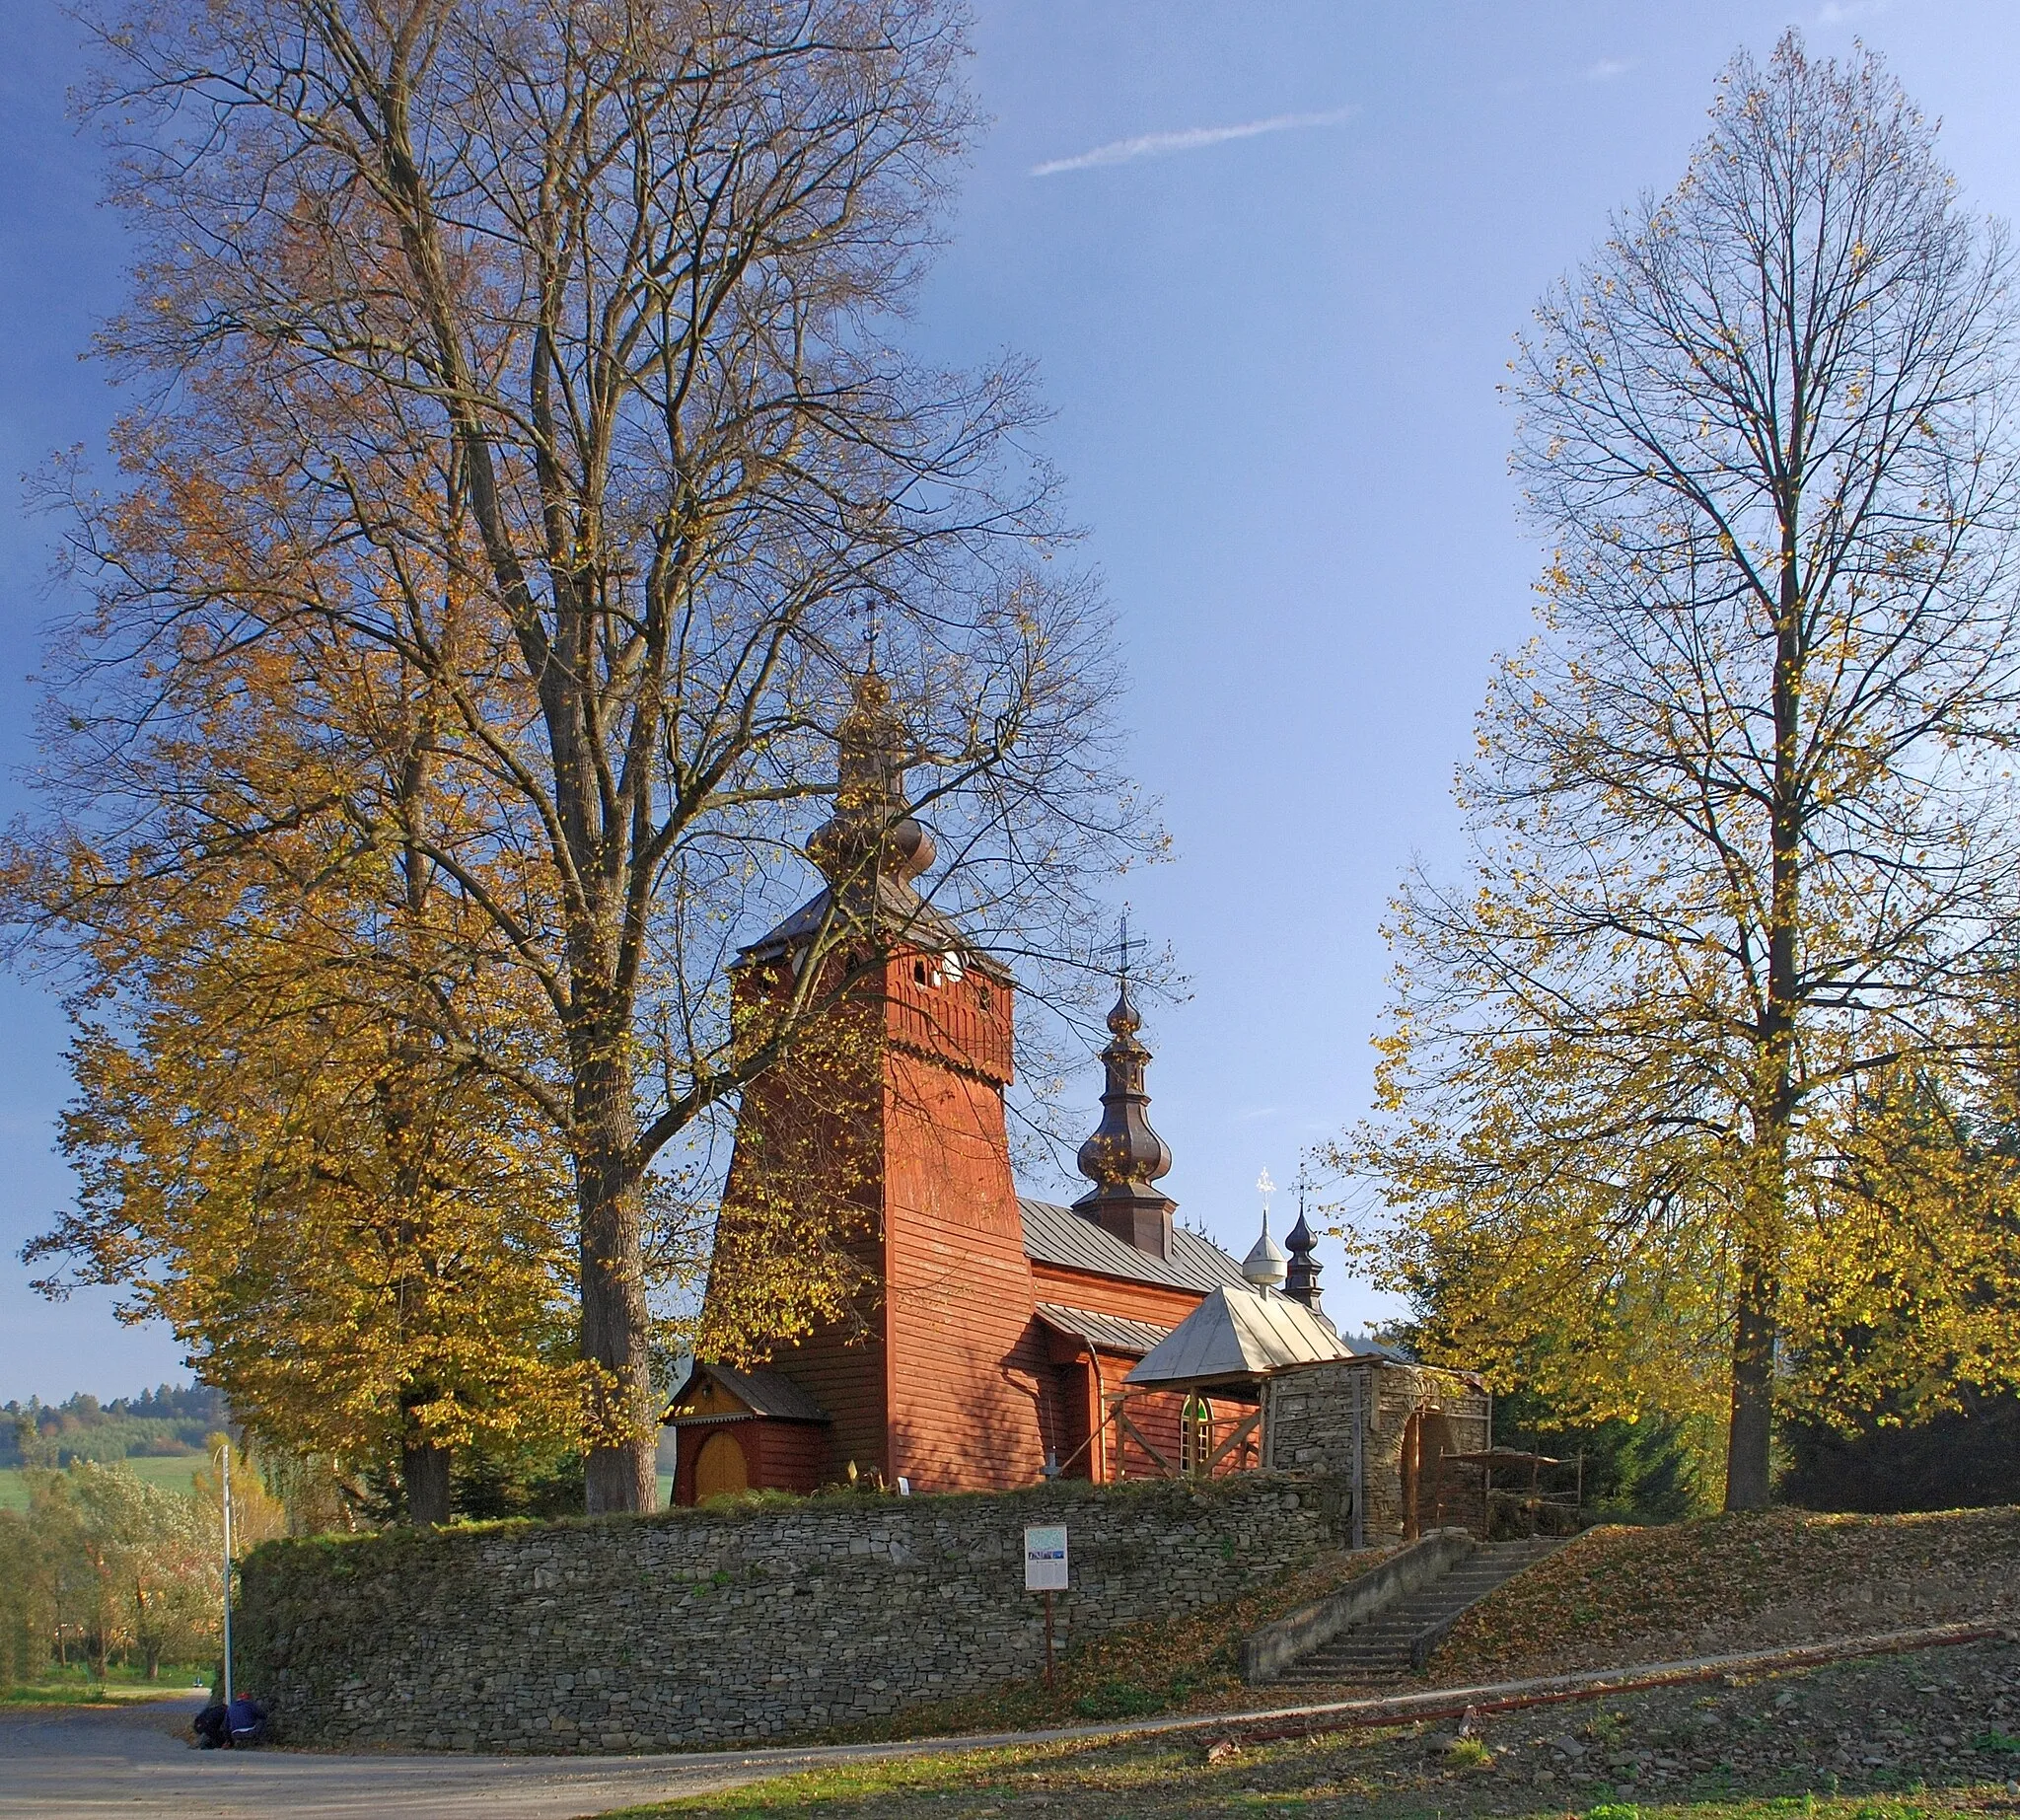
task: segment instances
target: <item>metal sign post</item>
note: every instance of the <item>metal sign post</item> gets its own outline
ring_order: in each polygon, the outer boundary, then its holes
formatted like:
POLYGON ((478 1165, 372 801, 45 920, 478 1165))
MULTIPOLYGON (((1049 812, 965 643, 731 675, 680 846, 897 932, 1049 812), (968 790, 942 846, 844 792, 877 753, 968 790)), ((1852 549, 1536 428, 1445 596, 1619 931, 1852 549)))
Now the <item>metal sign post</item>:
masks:
POLYGON ((1068 1589, 1069 1577, 1067 1531, 1065 1525, 1033 1525, 1024 1530, 1026 1590, 1044 1592, 1046 1682, 1047 1692, 1054 1688, 1053 1591, 1068 1589))
POLYGON ((223 1693, 225 1706, 230 1707, 233 1700, 232 1639, 231 1629, 232 1565, 232 1523, 230 1478, 231 1441, 228 1434, 222 1452, 223 1556, 223 1693))

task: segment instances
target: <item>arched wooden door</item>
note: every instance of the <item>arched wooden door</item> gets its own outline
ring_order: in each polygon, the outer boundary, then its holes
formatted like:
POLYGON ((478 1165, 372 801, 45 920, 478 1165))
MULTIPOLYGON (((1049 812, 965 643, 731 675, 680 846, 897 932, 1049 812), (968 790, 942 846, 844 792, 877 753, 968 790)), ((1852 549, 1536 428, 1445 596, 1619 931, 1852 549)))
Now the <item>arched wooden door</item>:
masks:
POLYGON ((695 1458, 694 1497, 696 1504, 721 1495, 743 1492, 749 1488, 749 1464, 744 1450, 735 1435, 726 1431, 718 1431, 707 1438, 695 1458))

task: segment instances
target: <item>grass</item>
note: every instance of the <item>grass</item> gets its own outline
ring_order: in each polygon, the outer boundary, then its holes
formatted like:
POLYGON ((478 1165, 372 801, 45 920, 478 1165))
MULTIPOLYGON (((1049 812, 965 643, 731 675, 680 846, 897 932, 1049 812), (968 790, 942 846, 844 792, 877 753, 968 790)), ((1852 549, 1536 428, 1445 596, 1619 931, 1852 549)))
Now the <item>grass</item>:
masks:
POLYGON ((725 1820, 733 1816, 817 1815, 826 1820, 926 1820, 930 1816, 1041 1814, 1090 1820, 1141 1820, 1240 1813, 1361 1820, 1949 1820, 2020 1813, 2020 1803, 1998 1783, 1914 1791, 1909 1795, 1738 1795, 1673 1802, 1598 1802, 1582 1809, 1547 1797, 1493 1802, 1487 1766, 1470 1761, 1457 1767, 1481 1784, 1478 1793, 1433 1787, 1370 1790, 1321 1776, 1302 1784, 1262 1786, 1256 1753, 1240 1753, 1226 1770, 1202 1764, 1200 1753, 1165 1748, 1063 1776, 1069 1765, 1033 1753, 935 1759, 819 1771, 713 1795, 616 1811, 603 1820, 725 1820))
POLYGON ((49 1683, 11 1686, 0 1690, 0 1707, 64 1707, 103 1708, 127 1706, 139 1701, 174 1699, 208 1690, 208 1678, 199 1683, 194 1677, 166 1678, 159 1683, 122 1684, 115 1681, 104 1688, 95 1684, 49 1683))
MULTIPOLYGON (((145 1455, 129 1457, 121 1463, 144 1482, 180 1492, 190 1491, 196 1474, 207 1464, 207 1457, 200 1452, 189 1455, 168 1456, 145 1455)), ((0 1509, 27 1510, 29 1503, 28 1481, 23 1468, 0 1468, 0 1509)))
POLYGON ((1572 1707, 1549 1706, 1483 1716, 1465 1727, 1420 1725, 1246 1744, 1216 1732, 947 1751, 890 1761, 829 1766, 717 1793, 622 1811, 627 1815, 711 1820, 766 1815, 847 1820, 1041 1815, 1046 1820, 1186 1820, 1218 1813, 1362 1820, 1897 1820, 2020 1816, 2018 1771, 1985 1740, 2011 1722, 2018 1659, 2009 1643, 1913 1656, 1872 1658, 1794 1675, 1649 1691, 1572 1707))
POLYGON ((1963 1590, 1988 1572, 1997 1581, 2020 1553, 2020 1508, 1994 1508, 1893 1516, 1831 1515, 1784 1508, 1758 1515, 1714 1517, 1651 1529, 1594 1528, 1467 1612, 1431 1665, 1435 1679, 1450 1682, 1487 1681, 1583 1664, 1645 1659, 1650 1648, 1677 1653, 1754 1646, 1757 1641, 1878 1630, 1949 1616, 1988 1616, 1990 1599, 1963 1590), (1863 1588, 1864 1605, 1849 1598, 1863 1588))
POLYGON ((35 1683, 0 1687, 0 1705, 11 1707, 32 1706, 96 1707, 127 1705, 137 1700, 174 1698, 210 1688, 211 1670, 203 1665, 164 1664, 156 1681, 148 1682, 140 1668, 112 1665, 104 1684, 94 1681, 82 1665, 55 1672, 35 1683))

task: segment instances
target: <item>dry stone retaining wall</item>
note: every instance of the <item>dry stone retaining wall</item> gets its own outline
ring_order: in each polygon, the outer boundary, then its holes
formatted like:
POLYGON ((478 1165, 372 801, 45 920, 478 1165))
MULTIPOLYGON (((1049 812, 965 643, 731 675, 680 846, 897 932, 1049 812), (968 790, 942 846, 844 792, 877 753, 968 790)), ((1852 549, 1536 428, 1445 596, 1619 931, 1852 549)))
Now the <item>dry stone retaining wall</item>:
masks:
POLYGON ((269 1702, 286 1743, 534 1752, 664 1749, 818 1732, 882 1716, 908 1702, 976 1691, 1035 1671, 1043 1660, 1042 1602, 1023 1590, 1022 1528, 1033 1521, 1068 1524, 1072 1586, 1055 1605, 1060 1644, 1129 1622, 1224 1600, 1341 1542, 1346 1487, 1335 1477, 1249 1476, 1200 1486, 1164 1481, 1106 1488, 1064 1485, 1006 1494, 899 1498, 854 1495, 550 1525, 517 1525, 265 1544, 245 1563, 236 1629, 237 1683, 269 1702))

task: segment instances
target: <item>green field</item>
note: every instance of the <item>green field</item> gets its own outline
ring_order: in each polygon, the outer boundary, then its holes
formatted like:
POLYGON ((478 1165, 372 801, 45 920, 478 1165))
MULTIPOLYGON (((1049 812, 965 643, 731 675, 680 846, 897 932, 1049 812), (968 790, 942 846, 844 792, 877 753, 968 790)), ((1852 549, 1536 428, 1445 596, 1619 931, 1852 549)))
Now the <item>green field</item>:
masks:
MULTIPOLYGON (((177 1491, 188 1491, 196 1473, 205 1466, 207 1457, 201 1454, 181 1456, 132 1456, 121 1463, 143 1481, 177 1491)), ((0 1469, 0 1509, 26 1509, 29 1501, 27 1482, 21 1468, 0 1469)))
MULTIPOLYGON (((195 1473, 205 1465, 205 1455, 168 1457, 150 1456, 130 1457, 122 1463, 145 1481, 178 1490, 188 1490, 195 1473)), ((27 1483, 20 1468, 0 1469, 0 1509, 26 1509, 29 1501, 27 1483)), ((663 1509, 671 1503, 673 1476, 663 1473, 659 1475, 660 1503, 663 1509)))

